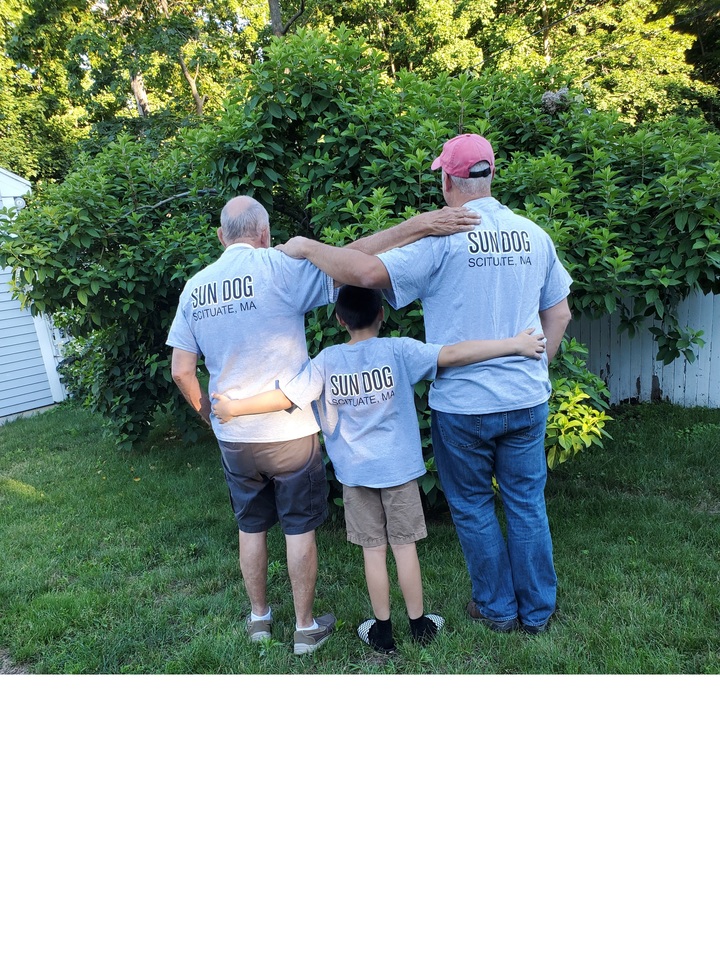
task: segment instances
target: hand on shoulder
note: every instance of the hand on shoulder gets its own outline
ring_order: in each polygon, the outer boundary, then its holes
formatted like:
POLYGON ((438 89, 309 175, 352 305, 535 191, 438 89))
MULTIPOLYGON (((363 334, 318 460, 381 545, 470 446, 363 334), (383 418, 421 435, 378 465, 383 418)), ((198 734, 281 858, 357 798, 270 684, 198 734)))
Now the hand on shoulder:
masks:
POLYGON ((444 236, 466 231, 478 226, 482 220, 481 215, 466 207, 450 207, 446 206, 433 211, 429 211, 417 216, 423 219, 423 225, 427 227, 427 235, 444 236))
POLYGON ((296 236, 291 238, 285 243, 277 245, 275 249, 294 259, 306 259, 305 249, 308 242, 307 238, 296 236))

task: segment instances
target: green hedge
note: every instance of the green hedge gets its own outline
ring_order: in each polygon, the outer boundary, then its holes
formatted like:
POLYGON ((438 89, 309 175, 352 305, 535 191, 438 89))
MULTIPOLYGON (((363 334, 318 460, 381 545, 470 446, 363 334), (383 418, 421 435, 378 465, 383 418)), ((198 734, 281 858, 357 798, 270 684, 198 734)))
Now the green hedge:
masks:
MULTIPOLYGON (((3 233, 1 259, 12 267, 21 296, 37 311, 62 314, 65 327, 79 342, 67 375, 78 392, 104 414, 122 447, 144 437, 156 410, 173 410, 186 431, 193 429, 184 403, 171 382, 165 338, 184 280, 219 254, 215 232, 223 202, 237 193, 252 192, 270 209, 275 243, 301 232, 338 244, 387 226, 412 213, 443 203, 438 178, 429 165, 444 140, 462 130, 490 136, 499 162, 493 193, 502 201, 548 229, 574 279, 573 310, 600 316, 620 309, 629 330, 648 322, 657 330, 665 360, 691 353, 700 333, 678 330, 675 306, 691 289, 718 289, 720 136, 702 122, 672 118, 648 127, 628 128, 612 115, 589 110, 571 88, 552 98, 552 113, 542 95, 561 78, 484 72, 480 75, 423 79, 408 73, 389 81, 360 42, 341 31, 334 37, 306 31, 272 44, 267 57, 237 89, 220 118, 158 146, 125 137, 80 164, 65 181, 38 194, 3 233)), ((603 439, 607 393, 584 366, 581 346, 566 345, 553 369, 554 393, 547 451, 551 465, 603 439)), ((309 320, 308 337, 311 352, 341 338, 326 310, 309 320)), ((390 315, 390 330, 422 336, 422 317, 417 307, 390 315)), ((426 392, 420 387, 417 399, 424 440, 428 444, 426 392)), ((435 490, 432 469, 425 490, 431 498, 435 490)))

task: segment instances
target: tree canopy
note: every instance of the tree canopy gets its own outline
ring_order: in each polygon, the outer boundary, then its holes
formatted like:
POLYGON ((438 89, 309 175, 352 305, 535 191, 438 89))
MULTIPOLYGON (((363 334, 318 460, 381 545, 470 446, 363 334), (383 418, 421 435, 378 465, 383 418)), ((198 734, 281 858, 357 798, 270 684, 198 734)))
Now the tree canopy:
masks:
POLYGON ((266 0, 154 0, 0 0, 0 7, 5 12, 0 61, 0 163, 34 180, 64 176, 76 155, 76 147, 85 142, 93 151, 123 130, 157 139, 173 134, 178 126, 219 110, 227 91, 258 56, 262 38, 268 35, 266 0))
POLYGON ((406 70, 428 79, 443 73, 532 70, 545 75, 550 88, 556 76, 569 77, 591 106, 615 110, 629 124, 678 113, 716 116, 720 31, 716 0, 691 5, 685 0, 465 0, 130 0, 0 0, 0 163, 33 180, 63 178, 79 149, 95 151, 123 131, 157 140, 172 136, 178 128, 213 117, 253 63, 262 62, 270 37, 287 38, 303 25, 329 34, 343 26, 379 55, 378 64, 391 78, 406 70))
POLYGON ((91 131, 83 109, 74 103, 70 93, 66 67, 67 45, 78 26, 78 9, 69 5, 64 17, 52 18, 48 11, 31 10, 25 0, 0 0, 0 164, 32 180, 62 177, 68 170, 76 144, 91 131))
POLYGON ((672 1, 663 6, 659 0, 519 0, 497 0, 493 4, 459 0, 346 0, 340 3, 319 1, 314 20, 336 26, 343 24, 361 33, 364 40, 379 52, 391 76, 403 68, 429 77, 443 71, 454 73, 465 70, 498 69, 508 72, 531 69, 551 71, 571 77, 577 85, 585 85, 586 94, 596 107, 616 109, 629 122, 695 109, 699 101, 711 103, 714 97, 713 78, 695 74, 686 57, 697 39, 690 27, 700 30, 718 17, 708 5, 691 19, 681 5, 676 18, 672 1))
POLYGON ((540 4, 504 4, 488 31, 488 60, 495 60, 501 68, 556 67, 585 89, 593 104, 602 109, 614 109, 625 119, 633 122, 693 109, 700 98, 711 95, 710 88, 695 76, 686 56, 693 45, 695 37, 679 28, 672 11, 661 14, 660 0, 591 0, 583 4, 568 0, 548 0, 540 4))

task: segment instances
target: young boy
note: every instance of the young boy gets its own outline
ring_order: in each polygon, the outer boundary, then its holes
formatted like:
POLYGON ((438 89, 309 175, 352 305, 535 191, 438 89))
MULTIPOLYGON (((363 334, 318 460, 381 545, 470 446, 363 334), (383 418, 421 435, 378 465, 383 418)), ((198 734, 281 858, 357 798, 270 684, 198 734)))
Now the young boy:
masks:
POLYGON ((282 388, 237 400, 226 394, 213 393, 213 413, 222 423, 232 417, 305 407, 315 399, 326 448, 342 487, 348 540, 363 547, 366 580, 374 616, 358 626, 359 637, 375 649, 386 653, 394 650, 386 556, 388 541, 395 557, 399 584, 406 606, 413 639, 423 644, 431 640, 445 622, 438 614, 424 614, 422 579, 415 542, 427 536, 417 480, 425 471, 414 398, 414 383, 435 377, 438 366, 460 366, 507 355, 539 359, 544 350, 544 338, 527 330, 509 339, 466 341, 447 346, 423 343, 408 337, 377 338, 384 319, 381 291, 344 285, 339 292, 336 307, 337 320, 349 332, 349 343, 325 348, 282 388))

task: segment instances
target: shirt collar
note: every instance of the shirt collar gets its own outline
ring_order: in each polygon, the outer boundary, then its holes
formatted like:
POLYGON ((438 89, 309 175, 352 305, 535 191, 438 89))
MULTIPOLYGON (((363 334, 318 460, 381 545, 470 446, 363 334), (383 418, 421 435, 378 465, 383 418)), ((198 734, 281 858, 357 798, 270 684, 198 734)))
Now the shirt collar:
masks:
POLYGON ((229 245, 224 249, 227 251, 236 248, 240 248, 257 249, 253 245, 243 242, 235 242, 229 245))

